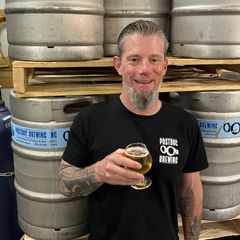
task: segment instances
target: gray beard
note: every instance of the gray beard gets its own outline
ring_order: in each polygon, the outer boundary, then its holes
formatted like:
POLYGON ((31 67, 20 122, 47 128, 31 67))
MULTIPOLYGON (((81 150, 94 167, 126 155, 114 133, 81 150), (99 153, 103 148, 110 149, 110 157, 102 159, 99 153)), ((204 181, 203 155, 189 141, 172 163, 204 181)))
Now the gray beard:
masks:
POLYGON ((136 90, 130 87, 125 84, 123 84, 123 88, 124 86, 127 90, 129 94, 131 103, 132 103, 134 107, 138 110, 145 110, 149 109, 158 98, 158 93, 159 95, 158 89, 154 89, 150 92, 143 90, 136 91, 136 90))

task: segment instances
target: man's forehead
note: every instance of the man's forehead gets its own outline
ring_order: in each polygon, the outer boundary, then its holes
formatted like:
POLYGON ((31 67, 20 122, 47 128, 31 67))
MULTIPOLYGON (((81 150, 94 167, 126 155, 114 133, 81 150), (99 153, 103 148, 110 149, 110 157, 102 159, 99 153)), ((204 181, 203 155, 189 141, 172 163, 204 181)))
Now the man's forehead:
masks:
POLYGON ((162 39, 156 34, 147 35, 137 34, 130 34, 132 35, 127 35, 124 39, 124 45, 129 45, 127 44, 136 45, 137 42, 145 41, 149 41, 158 43, 163 46, 163 44, 164 44, 162 39))
POLYGON ((157 49, 163 50, 164 46, 164 44, 160 37, 155 35, 143 36, 142 35, 138 36, 134 35, 136 36, 130 36, 125 39, 124 44, 124 51, 128 51, 140 49, 146 49, 147 48, 149 52, 151 48, 153 52, 155 49, 157 52, 157 49))

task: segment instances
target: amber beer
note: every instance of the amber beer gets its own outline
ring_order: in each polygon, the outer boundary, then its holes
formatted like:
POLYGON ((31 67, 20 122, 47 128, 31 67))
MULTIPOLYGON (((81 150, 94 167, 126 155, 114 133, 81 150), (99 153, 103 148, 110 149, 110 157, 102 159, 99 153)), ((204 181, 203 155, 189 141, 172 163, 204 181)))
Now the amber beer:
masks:
POLYGON ((127 169, 130 169, 141 174, 144 174, 149 171, 152 165, 152 159, 147 148, 146 148, 144 144, 142 144, 143 146, 140 145, 140 144, 132 146, 131 145, 128 145, 125 152, 125 156, 135 161, 139 162, 142 166, 142 168, 141 169, 137 169, 129 168, 127 169))

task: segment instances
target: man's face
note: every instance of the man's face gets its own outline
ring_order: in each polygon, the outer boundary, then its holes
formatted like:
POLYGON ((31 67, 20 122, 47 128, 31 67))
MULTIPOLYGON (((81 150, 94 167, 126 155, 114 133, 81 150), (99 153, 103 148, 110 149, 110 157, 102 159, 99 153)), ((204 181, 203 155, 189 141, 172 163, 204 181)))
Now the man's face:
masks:
POLYGON ((138 95, 138 97, 144 96, 148 97, 148 95, 158 95, 159 88, 167 69, 167 61, 164 54, 163 44, 160 39, 157 35, 143 36, 139 34, 136 34, 125 37, 124 50, 121 59, 119 57, 115 62, 115 67, 118 72, 122 77, 123 81, 123 94, 129 94, 134 93, 138 95))

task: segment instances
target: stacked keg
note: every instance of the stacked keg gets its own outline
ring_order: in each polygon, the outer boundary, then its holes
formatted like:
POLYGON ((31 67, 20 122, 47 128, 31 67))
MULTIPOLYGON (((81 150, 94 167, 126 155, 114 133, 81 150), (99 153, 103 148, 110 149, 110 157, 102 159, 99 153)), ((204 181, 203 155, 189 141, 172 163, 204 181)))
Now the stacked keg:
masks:
POLYGON ((80 97, 26 98, 17 98, 12 91, 10 100, 12 112, 12 127, 13 139, 12 146, 14 154, 14 162, 16 179, 15 184, 17 195, 19 222, 20 227, 27 235, 37 239, 64 239, 62 240, 71 239, 88 233, 87 210, 87 198, 74 197, 70 198, 65 197, 59 192, 58 181, 58 174, 60 161, 68 139, 69 130, 73 119, 81 108, 99 101, 103 100, 103 96, 95 97, 84 96, 80 97))
POLYGON ((172 15, 171 30, 171 53, 175 56, 201 58, 239 58, 240 54, 240 35, 238 25, 239 19, 240 5, 239 0, 216 0, 212 1, 204 0, 199 1, 183 0, 173 0, 171 5, 171 1, 167 0, 154 0, 136 1, 118 0, 95 0, 91 1, 83 0, 78 1, 72 0, 45 1, 29 0, 6 0, 6 5, 5 9, 7 20, 7 30, 9 46, 9 57, 20 60, 47 61, 86 60, 100 58, 117 54, 116 44, 119 33, 126 25, 135 20, 140 19, 152 20, 160 25, 168 37, 170 22, 170 11, 172 6, 171 17, 172 15))
MULTIPOLYGON (((18 221, 21 228, 27 235, 35 239, 52 240, 71 239, 88 234, 88 222, 87 218, 88 202, 87 198, 74 197, 70 198, 64 196, 60 193, 58 185, 58 174, 60 161, 67 142, 69 130, 73 119, 82 107, 104 100, 102 96, 91 96, 35 98, 19 98, 12 92, 10 97, 12 114, 12 128, 13 136, 12 147, 14 155, 15 179, 15 186, 17 195, 18 221)), ((73 0, 44 1, 30 0, 6 0, 5 8, 7 27, 7 35, 9 46, 9 57, 13 59, 37 61, 66 61, 98 59, 103 57, 103 27, 104 13, 103 0, 81 0, 77 1, 73 0)))
POLYGON ((240 14, 240 0, 199 0, 195 1, 189 0, 173 0, 172 13, 171 38, 171 52, 173 56, 200 58, 240 58, 240 32, 239 28, 240 14))
POLYGON ((7 21, 7 34, 9 45, 9 57, 14 59, 38 61, 67 61, 96 59, 117 54, 117 39, 120 32, 123 28, 131 22, 140 19, 150 20, 159 24, 163 29, 167 36, 169 35, 170 17, 171 1, 167 0, 147 0, 143 1, 111 0, 97 0, 90 1, 84 0, 77 1, 73 0, 44 1, 29 0, 6 0, 6 4, 5 9, 7 21))
POLYGON ((207 92, 186 92, 180 94, 180 104, 185 108, 197 119, 203 138, 209 163, 209 168, 201 172, 201 177, 203 184, 204 197, 203 206, 204 209, 203 214, 203 219, 218 220, 231 218, 240 214, 240 108, 239 103, 240 95, 240 91, 211 91, 207 92))
MULTIPOLYGON (((180 94, 181 105, 193 114, 198 121, 203 137, 210 166, 202 172, 201 176, 203 184, 204 196, 204 206, 203 219, 225 219, 240 215, 240 161, 239 157, 240 151, 240 136, 239 131, 240 127, 240 109, 238 105, 240 93, 237 91, 210 91, 208 92, 189 92, 180 94)), ((197 1, 185 0, 173 0, 171 13, 172 17, 171 26, 171 52, 173 56, 183 57, 204 58, 214 59, 215 58, 240 58, 240 32, 238 24, 240 17, 240 0, 214 0, 210 1, 206 0, 197 1)))
POLYGON ((171 1, 167 0, 146 0, 142 1, 134 0, 131 1, 127 0, 105 0, 104 3, 105 12, 104 21, 104 56, 110 56, 117 55, 117 42, 118 36, 122 29, 131 22, 140 19, 150 20, 160 25, 168 37, 169 32, 170 20, 170 13, 171 1))
POLYGON ((49 0, 40 1, 36 0, 6 0, 5 10, 7 23, 7 36, 9 44, 9 57, 14 59, 38 61, 62 61, 85 60, 103 58, 103 21, 104 15, 103 0, 78 0, 59 0, 55 1, 49 0))

